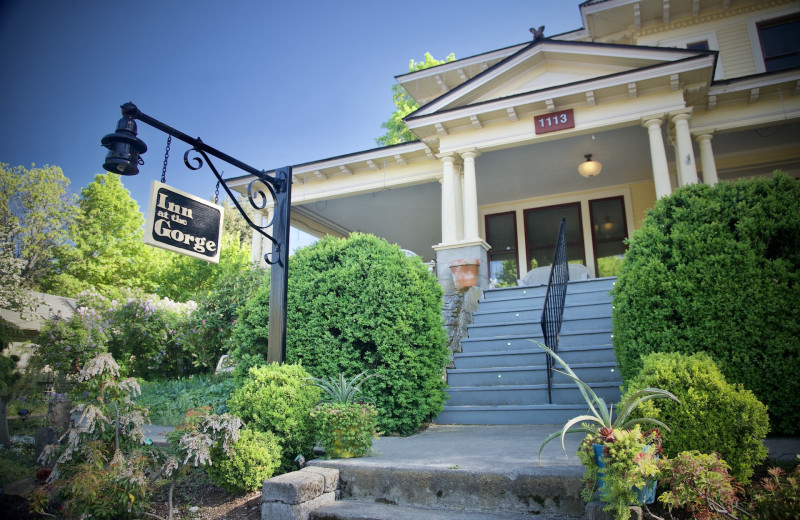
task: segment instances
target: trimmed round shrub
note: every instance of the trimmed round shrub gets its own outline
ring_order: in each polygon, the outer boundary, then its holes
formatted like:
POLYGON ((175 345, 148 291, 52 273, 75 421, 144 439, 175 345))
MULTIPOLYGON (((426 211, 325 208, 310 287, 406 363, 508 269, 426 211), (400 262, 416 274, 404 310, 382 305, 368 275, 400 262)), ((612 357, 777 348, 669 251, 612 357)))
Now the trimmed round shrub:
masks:
POLYGON ((264 481, 271 478, 281 463, 281 449, 275 435, 271 432, 263 432, 250 429, 243 429, 239 439, 235 444, 231 453, 225 454, 221 445, 216 445, 212 451, 212 464, 206 467, 209 476, 215 484, 232 493, 243 493, 253 491, 260 488, 264 481))
POLYGON ((356 403, 349 404, 341 403, 325 403, 320 405, 312 412, 315 428, 319 441, 327 456, 335 458, 341 458, 360 457, 368 453, 372 447, 372 441, 375 431, 377 412, 373 405, 356 403))
POLYGON ((442 316, 442 289, 419 257, 409 258, 398 247, 372 235, 354 233, 345 239, 329 237, 298 251, 292 258, 288 287, 287 361, 301 364, 316 378, 337 378, 341 372, 348 379, 364 371, 380 375, 366 381, 362 388, 365 401, 374 403, 378 410, 378 425, 383 431, 408 435, 417 430, 423 422, 440 414, 446 396, 442 374, 447 362, 446 338, 442 316))
POLYGON ((800 313, 800 219, 800 181, 778 172, 773 178, 720 183, 713 187, 697 184, 682 188, 659 200, 631 239, 625 261, 613 291, 614 300, 613 323, 614 344, 620 370, 625 382, 634 377, 642 366, 641 356, 654 352, 709 353, 729 381, 743 384, 768 406, 773 430, 785 434, 800 434, 800 409, 792 398, 800 393, 800 313))
POLYGON ((314 441, 313 422, 310 414, 321 397, 319 389, 312 385, 305 379, 311 376, 301 366, 288 364, 281 365, 271 364, 251 368, 247 377, 239 388, 234 391, 228 403, 231 413, 240 417, 248 429, 264 432, 272 432, 276 437, 282 453, 280 468, 283 473, 293 470, 293 460, 299 453, 308 459, 312 458, 314 441))
POLYGON ((668 457, 673 457, 681 452, 695 450, 706 453, 716 452, 729 464, 732 474, 737 481, 746 483, 753 474, 753 467, 767 457, 767 451, 762 442, 768 432, 769 424, 766 407, 748 390, 737 384, 729 384, 715 363, 707 354, 699 353, 690 356, 676 353, 658 353, 646 356, 643 360, 643 367, 637 376, 628 381, 623 401, 637 390, 650 387, 660 388, 671 392, 680 400, 680 404, 667 399, 651 400, 643 403, 634 411, 634 416, 655 418, 665 423, 672 430, 662 432, 664 441, 663 448, 668 457))

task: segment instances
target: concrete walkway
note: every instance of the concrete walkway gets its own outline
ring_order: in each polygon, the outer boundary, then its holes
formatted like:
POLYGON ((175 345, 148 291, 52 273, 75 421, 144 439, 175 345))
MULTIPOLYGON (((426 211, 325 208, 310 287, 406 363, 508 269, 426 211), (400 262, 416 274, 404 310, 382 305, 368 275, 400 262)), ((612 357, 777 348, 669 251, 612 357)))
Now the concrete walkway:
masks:
MULTIPOLYGON (((374 440, 372 454, 359 459, 350 459, 349 463, 381 466, 386 464, 402 467, 426 466, 445 468, 456 466, 478 470, 490 468, 539 467, 537 455, 540 444, 549 434, 560 429, 559 425, 432 425, 425 430, 409 437, 382 437, 374 440)), ((583 436, 569 433, 566 437, 566 456, 558 439, 554 439, 545 447, 542 457, 544 467, 582 467, 575 453, 583 436)), ((800 452, 800 437, 770 437, 764 441, 771 459, 794 461, 800 452)), ((144 427, 146 436, 156 444, 166 444, 166 434, 175 428, 167 426, 149 425, 144 427)), ((340 460, 345 464, 349 460, 340 460)))

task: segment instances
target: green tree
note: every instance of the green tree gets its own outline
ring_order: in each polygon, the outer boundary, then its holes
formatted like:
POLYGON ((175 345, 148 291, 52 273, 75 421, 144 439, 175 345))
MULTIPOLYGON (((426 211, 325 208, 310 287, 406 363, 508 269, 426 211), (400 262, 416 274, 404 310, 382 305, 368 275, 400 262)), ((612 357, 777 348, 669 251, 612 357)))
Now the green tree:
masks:
POLYGON ((60 167, 47 165, 38 169, 33 164, 30 170, 20 166, 10 168, 8 164, 0 163, 0 227, 3 231, 2 240, 12 243, 12 255, 21 261, 20 275, 34 286, 52 270, 53 256, 55 249, 66 241, 68 228, 76 213, 74 198, 68 191, 69 180, 64 176, 60 167))
POLYGON ((85 289, 93 288, 106 295, 113 295, 122 287, 138 288, 150 293, 155 292, 154 273, 159 272, 158 257, 143 242, 143 217, 136 202, 124 187, 118 175, 107 173, 96 175, 94 181, 81 191, 78 214, 69 227, 70 244, 60 247, 57 254, 57 272, 47 284, 48 290, 73 297, 85 289))
MULTIPOLYGON (((396 110, 387 121, 380 126, 386 129, 386 133, 375 140, 378 145, 385 146, 418 140, 417 136, 412 133, 406 126, 403 120, 407 115, 418 109, 419 105, 399 83, 392 86, 392 95, 396 110)), ((409 64, 409 72, 413 72, 450 62, 455 61, 455 57, 452 52, 442 61, 437 60, 429 53, 425 53, 423 61, 416 62, 412 59, 409 64)))

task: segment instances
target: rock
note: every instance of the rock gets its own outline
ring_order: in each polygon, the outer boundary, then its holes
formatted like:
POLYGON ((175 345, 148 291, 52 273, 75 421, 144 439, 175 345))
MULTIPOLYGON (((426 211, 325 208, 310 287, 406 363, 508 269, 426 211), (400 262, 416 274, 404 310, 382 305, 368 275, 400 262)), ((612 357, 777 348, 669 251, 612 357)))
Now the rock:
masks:
POLYGON ((72 408, 72 404, 71 400, 61 397, 56 397, 49 402, 47 416, 47 423, 51 426, 58 432, 66 431, 69 427, 70 423, 70 413, 72 408))
POLYGON ((35 434, 35 460, 38 461, 39 457, 44 449, 45 446, 49 444, 58 444, 58 436, 53 427, 47 426, 49 427, 39 428, 35 434))

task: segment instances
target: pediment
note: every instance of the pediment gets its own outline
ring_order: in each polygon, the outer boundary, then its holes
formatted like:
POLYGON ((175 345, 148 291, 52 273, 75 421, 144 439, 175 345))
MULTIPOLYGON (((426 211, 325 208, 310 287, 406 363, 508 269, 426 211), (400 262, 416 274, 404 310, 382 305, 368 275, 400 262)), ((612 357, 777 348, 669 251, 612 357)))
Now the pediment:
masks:
POLYGON ((428 115, 444 110, 449 110, 580 82, 639 70, 696 56, 703 52, 678 49, 546 40, 529 45, 466 82, 427 104, 414 113, 413 117, 428 115))

